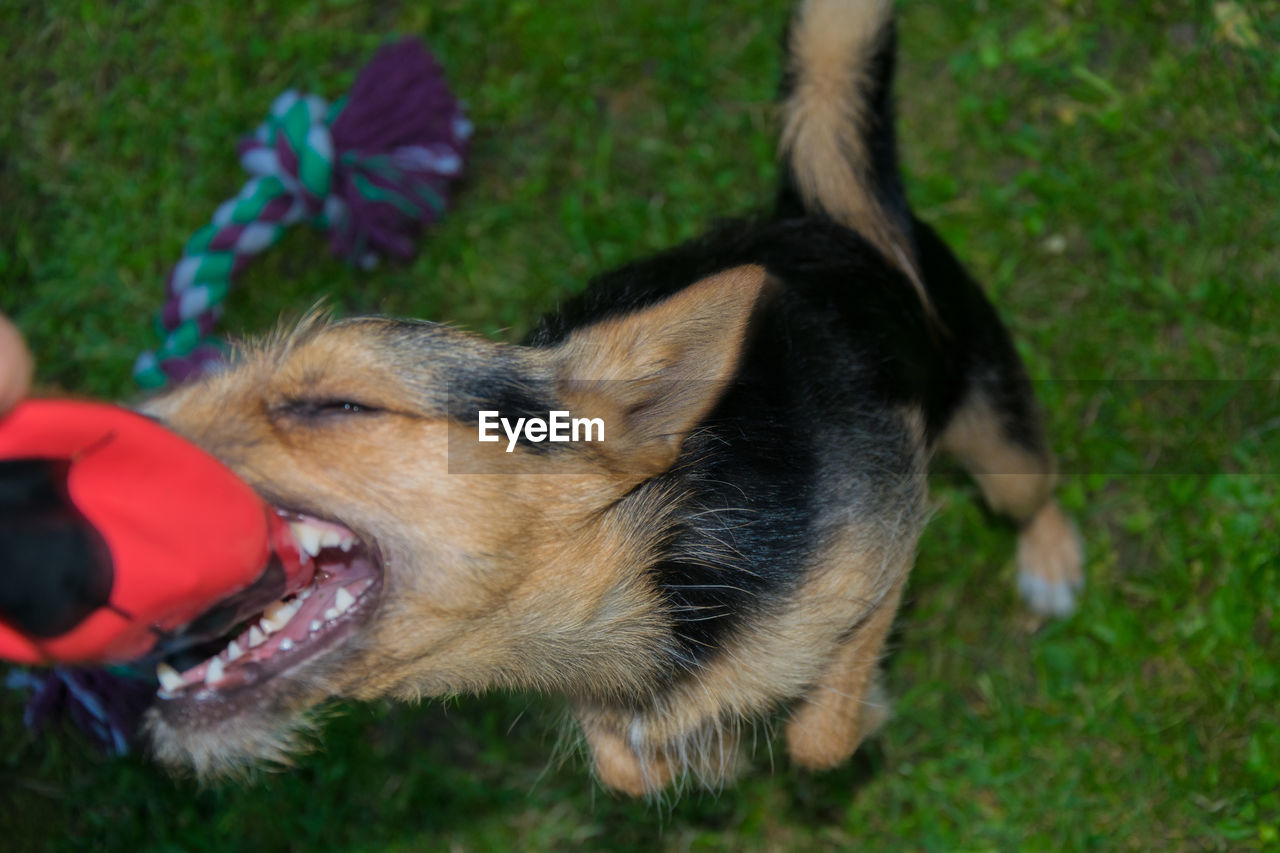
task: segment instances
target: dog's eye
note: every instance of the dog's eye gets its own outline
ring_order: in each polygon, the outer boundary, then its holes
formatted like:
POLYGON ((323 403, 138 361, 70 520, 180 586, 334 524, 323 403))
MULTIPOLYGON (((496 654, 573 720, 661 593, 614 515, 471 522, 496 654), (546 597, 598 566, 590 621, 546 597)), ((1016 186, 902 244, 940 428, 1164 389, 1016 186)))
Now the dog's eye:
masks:
POLYGON ((286 407, 289 412, 296 416, 313 418, 334 416, 375 414, 380 410, 372 406, 351 400, 343 400, 295 400, 286 407))
POLYGON ((319 406, 317 410, 327 413, 359 413, 372 411, 370 408, 362 404, 349 401, 335 401, 325 403, 319 406))

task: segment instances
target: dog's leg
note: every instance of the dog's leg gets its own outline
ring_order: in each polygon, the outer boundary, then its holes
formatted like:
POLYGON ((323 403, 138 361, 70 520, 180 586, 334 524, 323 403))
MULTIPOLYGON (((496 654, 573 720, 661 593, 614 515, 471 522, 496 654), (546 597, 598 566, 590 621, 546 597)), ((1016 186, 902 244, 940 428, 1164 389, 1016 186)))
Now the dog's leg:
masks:
POLYGON ((885 640, 892 625, 906 579, 905 569, 899 581, 857 631, 840 646, 818 683, 793 707, 786 731, 788 750, 793 761, 805 768, 819 770, 834 767, 848 759, 864 739, 873 733, 889 717, 888 701, 878 683, 878 664, 885 640))
POLYGON ((597 776, 603 784, 631 796, 655 795, 687 772, 705 786, 716 787, 737 773, 739 737, 736 728, 708 720, 692 730, 670 739, 665 720, 648 719, 640 715, 631 716, 591 707, 580 707, 576 714, 588 744, 597 776))
POLYGON ((929 290, 939 304, 947 328, 946 347, 953 362, 963 366, 960 378, 967 390, 952 410, 940 437, 940 446, 956 455, 974 477, 990 507, 1013 518, 1022 528, 1018 549, 1019 591, 1034 611, 1062 616, 1071 613, 1083 583, 1083 550, 1078 534, 1053 498, 1055 461, 1046 439, 1032 387, 1013 342, 992 305, 943 240, 926 224, 915 218, 913 225, 929 290))
POLYGON ((612 714, 579 708, 577 718, 588 744, 597 776, 604 785, 631 796, 651 795, 660 791, 674 780, 677 768, 662 750, 654 748, 645 743, 633 744, 625 725, 612 714))
POLYGON ((1019 592, 1034 611, 1063 617, 1073 611, 1083 582, 1081 537, 1052 495, 1055 479, 1054 459, 1043 437, 1026 381, 1019 365, 1015 374, 1003 377, 997 386, 976 384, 941 436, 941 447, 955 454, 976 480, 989 506, 1015 520, 1021 527, 1017 553, 1019 592), (1015 404, 1002 406, 993 400, 1017 395, 1015 404))

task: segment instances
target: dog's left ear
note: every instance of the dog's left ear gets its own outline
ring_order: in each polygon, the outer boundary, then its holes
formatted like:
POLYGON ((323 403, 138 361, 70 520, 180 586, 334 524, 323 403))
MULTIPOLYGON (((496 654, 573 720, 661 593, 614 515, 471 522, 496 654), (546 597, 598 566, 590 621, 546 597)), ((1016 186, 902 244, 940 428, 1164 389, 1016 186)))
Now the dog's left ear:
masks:
POLYGON ((600 418, 604 425, 603 453, 615 470, 640 480, 663 472, 677 459, 685 436, 707 416, 733 379, 758 306, 775 283, 761 266, 748 265, 734 268, 699 281, 657 304, 620 317, 608 319, 574 332, 555 353, 559 392, 574 417, 600 418))

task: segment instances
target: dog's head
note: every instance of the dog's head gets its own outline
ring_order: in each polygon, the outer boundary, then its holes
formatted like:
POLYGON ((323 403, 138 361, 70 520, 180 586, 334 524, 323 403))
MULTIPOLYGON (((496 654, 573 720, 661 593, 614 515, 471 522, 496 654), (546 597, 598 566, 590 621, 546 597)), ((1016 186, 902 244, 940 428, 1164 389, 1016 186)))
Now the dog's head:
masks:
POLYGON ((228 369, 148 402, 143 409, 224 461, 292 522, 300 547, 315 555, 316 579, 303 589, 295 589, 203 650, 213 655, 169 678, 147 722, 157 753, 163 760, 212 774, 260 759, 282 759, 306 710, 330 697, 415 697, 479 691, 494 686, 561 690, 576 695, 617 696, 640 690, 660 671, 669 630, 644 570, 662 534, 663 500, 637 486, 673 466, 685 437, 709 412, 733 377, 750 321, 767 277, 759 267, 743 267, 701 281, 656 304, 579 328, 554 347, 530 348, 498 344, 445 326, 385 319, 308 320, 293 332, 244 349, 228 369), (556 411, 603 423, 603 440, 553 443, 526 429, 518 440, 491 426, 498 440, 480 441, 481 412, 496 412, 510 424, 556 411))

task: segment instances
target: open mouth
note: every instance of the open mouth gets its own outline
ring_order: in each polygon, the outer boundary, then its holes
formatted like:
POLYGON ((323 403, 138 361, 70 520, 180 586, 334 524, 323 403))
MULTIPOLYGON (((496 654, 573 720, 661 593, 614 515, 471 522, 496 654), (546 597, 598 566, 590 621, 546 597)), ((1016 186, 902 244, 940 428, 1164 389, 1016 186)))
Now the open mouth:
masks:
POLYGON ((191 645, 189 636, 184 649, 166 656, 156 664, 155 675, 159 682, 158 698, 174 705, 226 700, 300 666, 351 635, 372 611, 382 584, 382 570, 376 549, 345 526, 298 513, 277 509, 277 513, 288 523, 303 563, 303 571, 297 574, 285 589, 283 597, 239 603, 231 630, 191 645))

